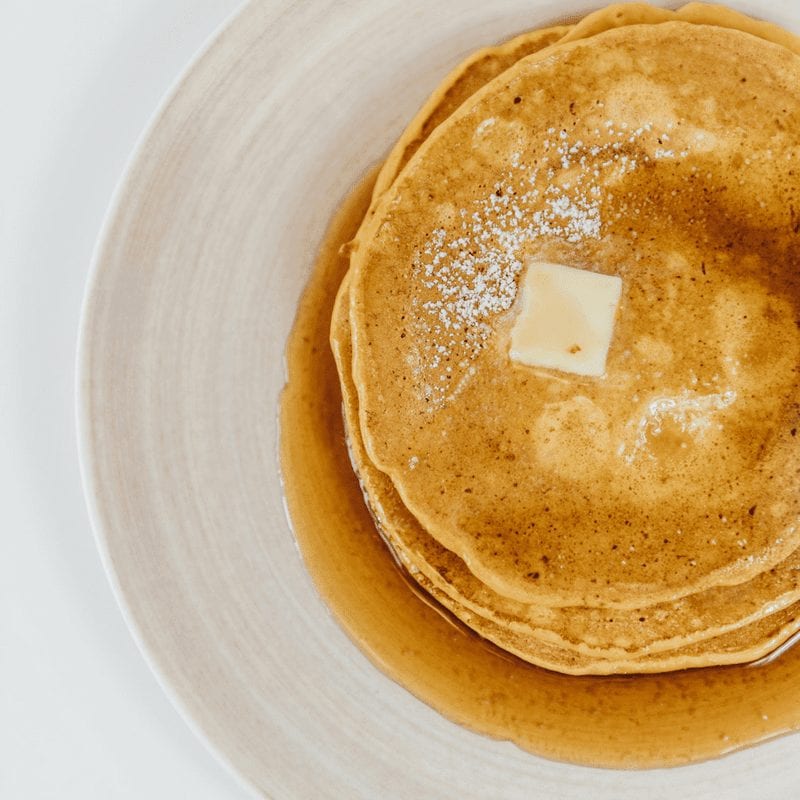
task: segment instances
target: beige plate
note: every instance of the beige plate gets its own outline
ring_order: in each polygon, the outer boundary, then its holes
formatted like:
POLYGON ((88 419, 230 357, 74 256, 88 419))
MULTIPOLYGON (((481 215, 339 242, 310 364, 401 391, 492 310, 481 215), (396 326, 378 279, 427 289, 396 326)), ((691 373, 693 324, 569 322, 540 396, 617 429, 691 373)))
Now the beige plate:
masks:
MULTIPOLYGON (((131 163, 105 229, 86 303, 79 361, 79 429, 87 496, 101 548, 131 627, 169 693, 213 749, 257 790, 273 798, 564 798, 749 797, 788 797, 800 780, 800 736, 786 738, 713 762, 675 770, 627 773, 586 769, 544 761, 451 724, 386 678, 363 657, 331 619, 305 573, 285 517, 277 463, 276 401, 284 379, 282 348, 326 222, 350 186, 386 149, 438 78, 473 48, 589 7, 582 2, 374 0, 264 1, 251 3, 196 61, 162 109, 131 163)), ((734 4, 797 30, 793 1, 734 4)))

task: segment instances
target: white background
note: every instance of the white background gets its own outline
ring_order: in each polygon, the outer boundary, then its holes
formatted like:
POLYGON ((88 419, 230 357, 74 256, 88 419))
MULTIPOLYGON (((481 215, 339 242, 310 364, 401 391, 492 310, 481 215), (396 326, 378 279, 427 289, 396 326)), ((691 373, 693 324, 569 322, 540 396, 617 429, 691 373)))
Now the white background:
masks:
POLYGON ((84 506, 78 466, 74 422, 74 362, 81 301, 94 245, 115 186, 136 141, 163 96, 198 49, 240 4, 235 0, 2 0, 0 20, 0 544, 0 796, 3 800, 161 798, 221 799, 250 797, 205 748, 169 704, 128 633, 101 566, 84 506))

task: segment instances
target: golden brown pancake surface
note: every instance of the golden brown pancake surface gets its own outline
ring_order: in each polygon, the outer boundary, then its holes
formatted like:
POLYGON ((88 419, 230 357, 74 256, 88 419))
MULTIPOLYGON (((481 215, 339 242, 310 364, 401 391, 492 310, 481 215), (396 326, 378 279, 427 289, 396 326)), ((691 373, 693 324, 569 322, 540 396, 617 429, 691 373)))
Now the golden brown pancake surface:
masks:
POLYGON ((357 422, 357 408, 353 402, 355 391, 349 369, 351 357, 346 312, 345 291, 337 303, 334 312, 334 353, 339 365, 351 459, 377 524, 401 563, 417 578, 422 577, 469 613, 481 616, 538 640, 606 659, 637 657, 698 643, 759 620, 800 600, 800 553, 796 552, 775 568, 739 585, 713 588, 669 602, 633 609, 619 609, 575 607, 557 608, 518 602, 502 596, 480 582, 456 555, 444 548, 427 533, 401 502, 388 477, 376 469, 366 457, 357 422))
POLYGON ((708 583, 746 580, 792 550, 795 507, 781 508, 786 489, 769 487, 791 453, 790 417, 797 346, 792 279, 776 268, 795 257, 791 235, 794 187, 785 183, 785 167, 765 158, 765 144, 790 159, 796 146, 788 131, 797 109, 782 108, 768 137, 749 152, 747 120, 774 108, 796 65, 794 57, 775 47, 769 58, 781 67, 755 66, 744 75, 726 73, 743 47, 770 48, 749 36, 708 29, 714 64, 743 100, 728 110, 686 99, 688 88, 702 89, 686 75, 690 51, 674 22, 637 33, 636 48, 617 30, 541 63, 528 63, 503 91, 484 95, 432 137, 387 195, 378 233, 355 253, 360 295, 354 297, 358 381, 363 425, 375 464, 390 474, 409 507, 435 537, 459 555, 490 586, 523 601, 629 605, 688 593, 708 583), (622 275, 626 290, 606 382, 584 385, 510 366, 501 343, 525 255, 533 255, 622 275), (415 302, 436 313, 446 332, 445 284, 424 285, 431 262, 455 249, 428 245, 431 236, 464 234, 462 209, 481 214, 494 253, 517 232, 496 220, 539 214, 534 233, 500 271, 472 336, 439 338, 400 319, 415 302), (522 127, 513 111, 555 92, 560 72, 580 71, 601 39, 607 40, 601 61, 615 80, 615 92, 587 107, 584 118, 549 101, 522 127), (665 82, 663 60, 637 54, 649 35, 673 55, 665 82), (743 474, 762 496, 781 499, 742 508, 743 474), (495 168, 499 151, 505 170, 482 195, 479 176, 495 168), (586 163, 597 172, 598 203, 586 197, 586 163), (681 116, 664 99, 668 88, 692 109, 681 116), (470 154, 445 170, 447 149, 470 154), (614 438, 620 463, 609 460, 605 440, 614 438), (744 177, 737 162, 743 151, 753 153, 744 177), (708 330, 696 329, 698 307, 709 320, 708 330), (645 95, 662 119, 646 119, 645 95), (432 343, 448 352, 439 361, 426 350, 432 343), (574 173, 584 183, 580 197, 569 184, 574 173), (473 146, 479 126, 489 141, 473 146), (437 202, 432 184, 450 191, 437 202), (533 179, 532 161, 544 161, 533 179), (529 182, 527 199, 518 172, 529 182), (417 219, 434 223, 424 232, 417 219))

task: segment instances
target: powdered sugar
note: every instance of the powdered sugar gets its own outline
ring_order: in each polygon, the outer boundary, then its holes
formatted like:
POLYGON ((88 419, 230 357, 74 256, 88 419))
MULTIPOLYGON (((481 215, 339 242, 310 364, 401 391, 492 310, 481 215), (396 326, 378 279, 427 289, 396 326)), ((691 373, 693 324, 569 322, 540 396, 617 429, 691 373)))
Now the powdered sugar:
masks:
MULTIPOLYGON (((555 240, 577 245, 602 237, 602 210, 606 188, 637 168, 639 159, 623 151, 653 129, 649 123, 634 129, 610 121, 594 132, 593 141, 573 140, 567 130, 548 129, 539 157, 529 165, 519 152, 511 152, 506 159, 507 168, 490 192, 457 211, 455 222, 431 231, 424 246, 415 254, 413 278, 422 289, 412 300, 415 339, 420 350, 414 370, 431 411, 455 397, 470 377, 469 363, 479 355, 493 335, 495 318, 512 308, 524 260, 542 243, 555 240), (455 378, 454 365, 461 377, 455 378)), ((476 130, 486 134, 487 125, 480 123, 476 130)))
POLYGON ((727 408, 735 402, 737 394, 732 388, 722 392, 701 394, 685 389, 680 395, 654 398, 647 403, 644 414, 640 417, 636 425, 636 435, 631 452, 626 453, 624 443, 618 452, 628 464, 632 463, 641 452, 646 452, 649 458, 654 458, 647 450, 649 436, 660 436, 664 424, 669 420, 683 433, 691 437, 699 437, 711 427, 714 414, 727 408))

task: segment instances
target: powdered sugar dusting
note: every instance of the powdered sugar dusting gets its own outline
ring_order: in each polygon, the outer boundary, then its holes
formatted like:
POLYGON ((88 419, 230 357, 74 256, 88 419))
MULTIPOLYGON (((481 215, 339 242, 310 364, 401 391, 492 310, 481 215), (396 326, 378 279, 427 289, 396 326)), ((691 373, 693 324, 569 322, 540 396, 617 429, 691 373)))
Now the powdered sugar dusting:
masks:
MULTIPOLYGON (((595 129, 592 141, 572 140, 567 131, 550 128, 542 145, 543 150, 531 165, 517 151, 507 155, 505 171, 489 193, 456 211, 455 223, 431 231, 424 246, 416 252, 413 267, 414 281, 423 289, 412 300, 414 335, 420 349, 413 368, 430 411, 439 408, 458 394, 475 371, 468 368, 494 334, 493 321, 513 306, 524 261, 545 241, 563 241, 577 246, 602 236, 604 191, 638 166, 638 159, 649 160, 647 154, 636 157, 622 151, 653 130, 649 123, 634 129, 608 121, 604 127, 595 129)), ((481 122, 476 129, 483 134, 487 127, 481 122)))

